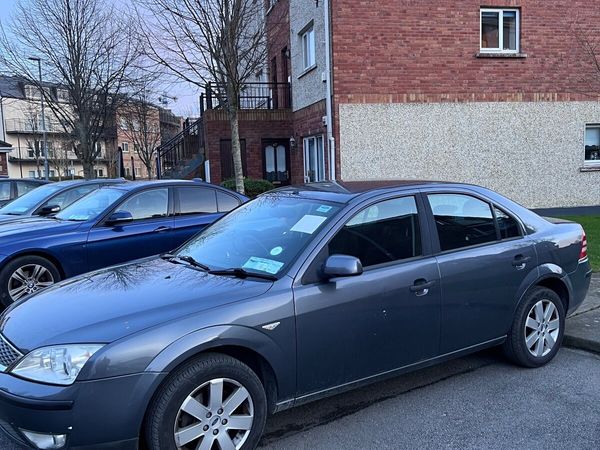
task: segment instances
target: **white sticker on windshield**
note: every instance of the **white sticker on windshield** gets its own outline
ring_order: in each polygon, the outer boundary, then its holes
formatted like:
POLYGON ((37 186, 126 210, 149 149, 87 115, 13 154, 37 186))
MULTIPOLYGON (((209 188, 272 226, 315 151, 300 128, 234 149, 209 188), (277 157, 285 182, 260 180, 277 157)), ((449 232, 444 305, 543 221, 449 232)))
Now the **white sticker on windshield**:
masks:
POLYGON ((304 215, 291 229, 290 231, 300 232, 302 233, 313 234, 319 227, 327 218, 322 216, 310 215, 304 215))
POLYGON ((250 269, 265 272, 271 274, 276 274, 285 263, 277 261, 264 258, 254 257, 253 255, 242 267, 245 269, 250 269))
POLYGON ((272 256, 276 256, 282 253, 283 249, 281 246, 277 246, 272 249, 271 249, 270 253, 272 256))
POLYGON ((316 211, 318 212, 325 213, 329 212, 332 208, 331 206, 325 205, 320 205, 318 209, 316 211))

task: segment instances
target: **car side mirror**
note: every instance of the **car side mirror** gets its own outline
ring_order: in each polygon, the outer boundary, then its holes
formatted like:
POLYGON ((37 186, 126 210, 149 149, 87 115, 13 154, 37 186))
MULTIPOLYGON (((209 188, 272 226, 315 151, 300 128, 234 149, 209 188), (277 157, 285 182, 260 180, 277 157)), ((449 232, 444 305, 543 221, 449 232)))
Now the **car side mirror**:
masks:
POLYGON ((44 206, 38 211, 38 215, 42 216, 46 216, 50 215, 55 214, 61 211, 61 207, 59 205, 53 204, 55 205, 48 205, 44 206))
POLYGON ((324 277, 328 279, 339 277, 344 277, 357 276, 363 274, 363 269, 361 261, 357 257, 346 255, 332 255, 327 258, 324 266, 323 273, 324 277))
POLYGON ((105 223, 110 226, 119 225, 125 224, 133 221, 133 217, 131 213, 127 211, 116 211, 109 216, 106 220, 105 223))

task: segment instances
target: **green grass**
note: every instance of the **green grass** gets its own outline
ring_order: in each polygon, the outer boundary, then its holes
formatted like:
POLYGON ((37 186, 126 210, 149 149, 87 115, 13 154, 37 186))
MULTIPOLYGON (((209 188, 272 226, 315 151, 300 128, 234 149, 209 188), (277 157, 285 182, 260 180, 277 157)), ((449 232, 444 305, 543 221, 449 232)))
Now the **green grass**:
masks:
POLYGON ((564 218, 578 223, 582 225, 586 233, 588 245, 588 253, 590 262, 594 271, 596 272, 600 272, 600 216, 565 216, 564 218))

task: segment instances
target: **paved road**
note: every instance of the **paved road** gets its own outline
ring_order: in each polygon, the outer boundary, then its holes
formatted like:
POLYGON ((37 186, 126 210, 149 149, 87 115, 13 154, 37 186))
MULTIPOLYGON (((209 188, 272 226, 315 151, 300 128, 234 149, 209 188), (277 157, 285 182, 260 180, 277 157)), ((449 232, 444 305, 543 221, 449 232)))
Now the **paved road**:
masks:
MULTIPOLYGON (((261 450, 378 449, 521 449, 600 449, 600 356, 564 348, 551 364, 541 369, 529 370, 513 367, 494 351, 484 352, 338 396, 281 413, 270 419, 261 450)), ((8 443, 0 438, 0 450, 23 450, 8 443)))

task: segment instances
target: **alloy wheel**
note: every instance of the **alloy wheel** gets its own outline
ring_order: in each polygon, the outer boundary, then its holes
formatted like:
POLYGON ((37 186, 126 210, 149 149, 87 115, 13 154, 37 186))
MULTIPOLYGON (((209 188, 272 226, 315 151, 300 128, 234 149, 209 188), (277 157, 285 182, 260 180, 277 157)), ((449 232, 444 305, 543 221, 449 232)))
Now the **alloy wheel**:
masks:
POLYGON ((31 294, 43 288, 50 286, 55 283, 52 273, 44 266, 37 264, 28 264, 17 269, 10 277, 8 283, 8 292, 12 301, 16 301, 27 295, 31 294))
POLYGON ((183 402, 176 417, 174 431, 174 437, 177 448, 183 450, 240 450, 250 434, 254 419, 254 407, 252 399, 247 389, 235 380, 224 378, 217 378, 203 384, 188 396, 183 402))
POLYGON ((525 342, 528 349, 531 354, 536 357, 543 357, 550 353, 556 344, 560 330, 560 319, 558 310, 552 302, 548 300, 540 300, 529 311, 525 324, 525 342))

